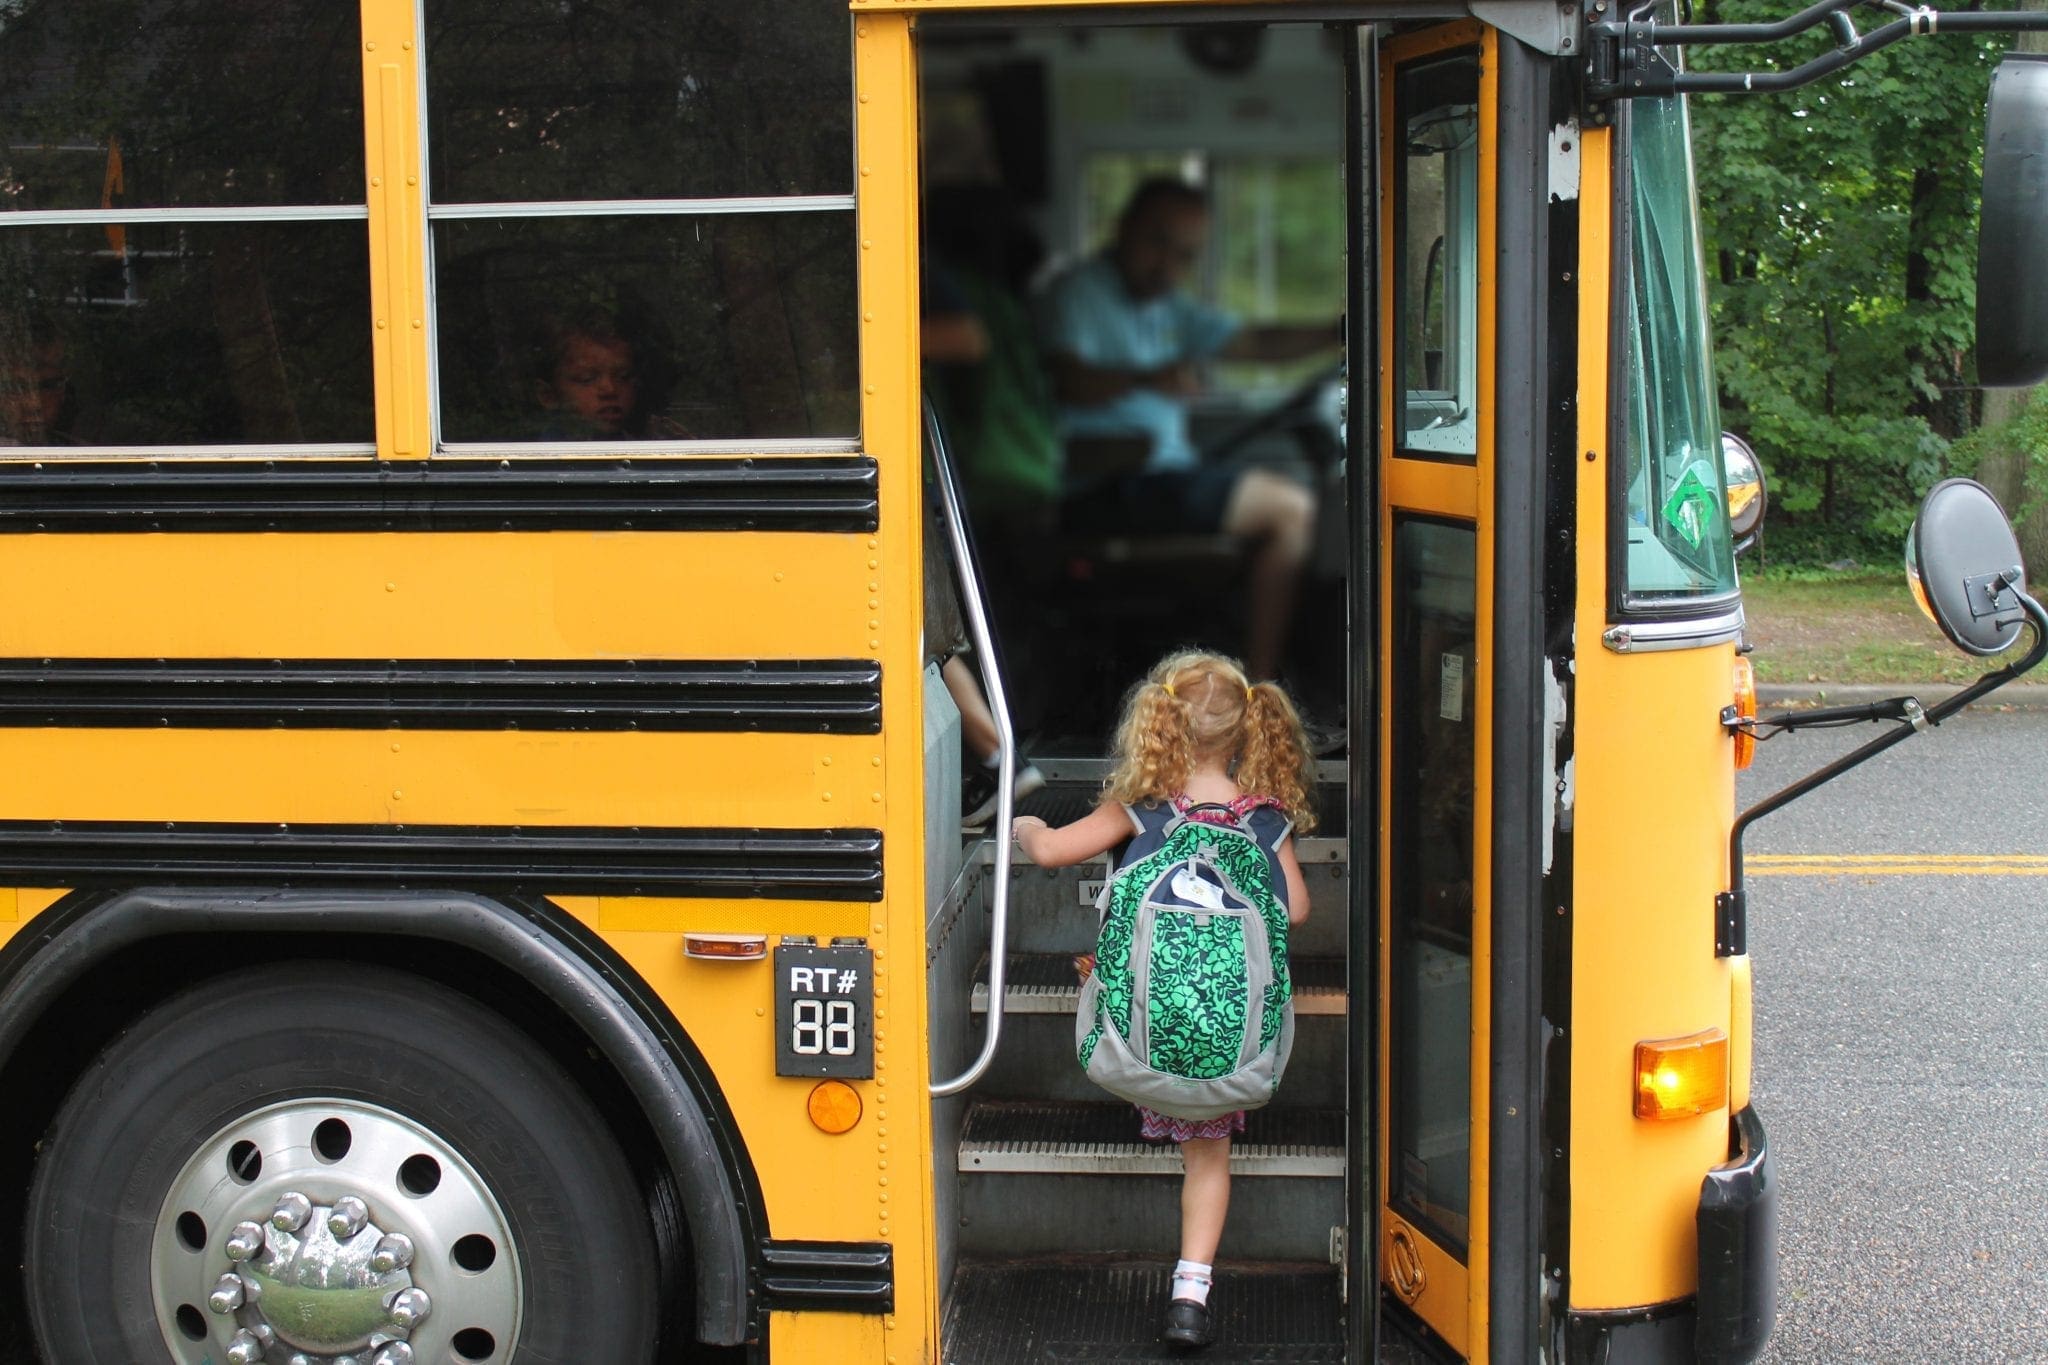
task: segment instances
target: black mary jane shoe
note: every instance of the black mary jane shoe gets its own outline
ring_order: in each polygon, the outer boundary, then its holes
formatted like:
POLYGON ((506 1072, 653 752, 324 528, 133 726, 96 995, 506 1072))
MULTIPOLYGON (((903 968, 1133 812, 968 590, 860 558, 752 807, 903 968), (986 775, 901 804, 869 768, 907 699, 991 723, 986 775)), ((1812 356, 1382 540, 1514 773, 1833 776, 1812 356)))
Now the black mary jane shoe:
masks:
POLYGON ((1164 1326, 1160 1334, 1161 1340, 1182 1352, 1198 1350, 1208 1346, 1214 1341, 1209 1311, 1206 1305, 1185 1299, 1174 1299, 1168 1306, 1164 1326))

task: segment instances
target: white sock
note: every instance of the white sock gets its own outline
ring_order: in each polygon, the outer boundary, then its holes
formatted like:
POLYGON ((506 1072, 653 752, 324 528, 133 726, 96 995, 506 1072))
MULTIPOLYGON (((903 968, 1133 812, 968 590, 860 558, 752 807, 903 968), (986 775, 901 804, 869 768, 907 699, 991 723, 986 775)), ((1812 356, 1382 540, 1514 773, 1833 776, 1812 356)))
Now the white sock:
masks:
POLYGON ((1189 1300, 1206 1306, 1212 1282, 1212 1265, 1182 1259, 1177 1262, 1172 1279, 1170 1300, 1189 1300))

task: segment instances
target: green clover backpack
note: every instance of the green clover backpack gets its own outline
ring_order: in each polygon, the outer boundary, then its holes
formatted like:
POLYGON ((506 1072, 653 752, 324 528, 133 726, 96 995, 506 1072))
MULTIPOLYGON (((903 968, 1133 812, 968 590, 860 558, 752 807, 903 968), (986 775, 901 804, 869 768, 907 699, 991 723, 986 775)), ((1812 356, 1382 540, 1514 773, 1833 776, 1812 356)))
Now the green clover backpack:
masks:
MULTIPOLYGON (((1077 1057, 1090 1077, 1111 1093, 1175 1118, 1201 1120, 1267 1104, 1277 1089, 1293 1042, 1294 1020, 1287 952, 1289 926, 1272 854, 1291 826, 1273 807, 1257 808, 1224 826, 1168 806, 1127 807, 1138 832, 1125 847, 1097 905, 1102 914, 1093 970, 1081 991, 1076 1027, 1077 1057)), ((1228 807, 1195 807, 1206 814, 1228 807)))

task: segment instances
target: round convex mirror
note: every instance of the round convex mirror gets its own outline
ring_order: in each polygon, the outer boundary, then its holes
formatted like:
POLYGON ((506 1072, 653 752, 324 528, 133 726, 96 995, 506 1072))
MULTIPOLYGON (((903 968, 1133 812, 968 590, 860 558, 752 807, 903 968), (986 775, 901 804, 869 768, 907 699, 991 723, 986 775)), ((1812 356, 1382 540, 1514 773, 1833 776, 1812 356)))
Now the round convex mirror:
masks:
POLYGON ((2006 515, 1992 494, 1981 484, 1965 479, 1950 479, 1935 486, 1926 496, 1907 539, 1906 560, 1909 582, 1920 605, 1955 645, 1973 655, 1994 656, 2014 645, 2026 616, 2013 587, 2025 588, 2024 566, 2019 546, 2006 515))
POLYGON ((1729 432, 1723 432, 1721 438, 1729 518, 1734 547, 1738 552, 1748 548, 1755 542, 1766 512, 1767 498, 1762 467, 1752 448, 1741 438, 1729 432))

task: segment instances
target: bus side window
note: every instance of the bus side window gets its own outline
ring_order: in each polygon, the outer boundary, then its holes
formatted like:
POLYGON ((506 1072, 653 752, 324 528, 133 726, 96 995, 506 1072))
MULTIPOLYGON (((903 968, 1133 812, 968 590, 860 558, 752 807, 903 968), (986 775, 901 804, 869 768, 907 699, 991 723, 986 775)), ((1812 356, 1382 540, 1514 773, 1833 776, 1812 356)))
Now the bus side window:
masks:
POLYGON ((9 5, 0 33, 0 330, 45 335, 33 350, 61 350, 66 392, 58 417, 11 424, 3 439, 26 445, 193 446, 227 444, 372 446, 374 437, 358 9, 317 0, 154 5, 145 24, 127 0, 9 5), (185 222, 87 220, 106 209, 180 209, 185 222), (20 209, 39 212, 34 226, 9 218, 20 209))
POLYGON ((745 6, 669 5, 603 0, 570 8, 540 0, 426 0, 425 67, 442 440, 449 443, 853 437, 858 434, 852 187, 850 25, 845 15, 794 0, 760 0, 745 6), (631 357, 633 410, 622 420, 575 421, 533 395, 544 392, 565 318, 608 315, 631 357))

